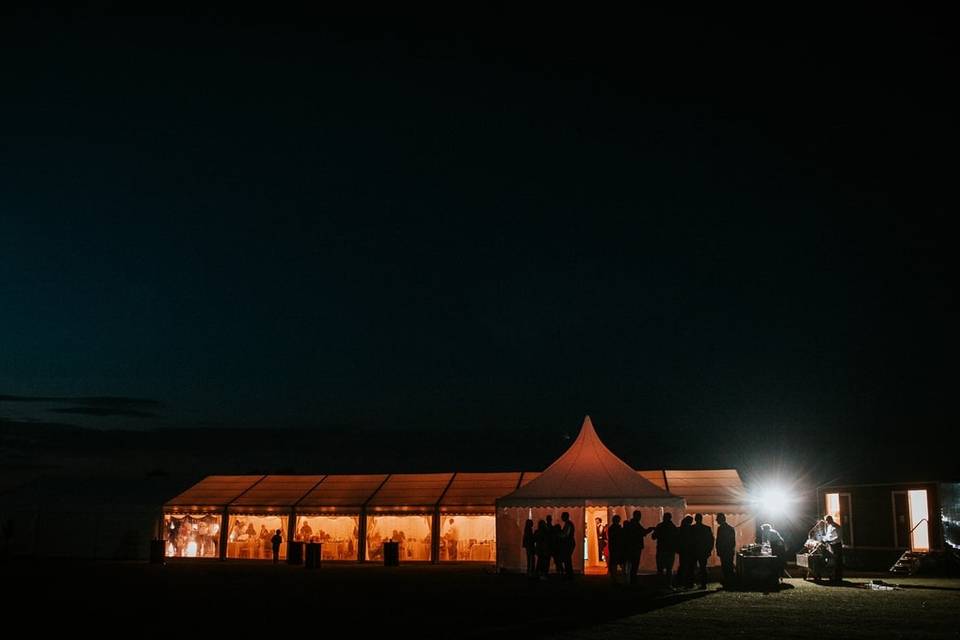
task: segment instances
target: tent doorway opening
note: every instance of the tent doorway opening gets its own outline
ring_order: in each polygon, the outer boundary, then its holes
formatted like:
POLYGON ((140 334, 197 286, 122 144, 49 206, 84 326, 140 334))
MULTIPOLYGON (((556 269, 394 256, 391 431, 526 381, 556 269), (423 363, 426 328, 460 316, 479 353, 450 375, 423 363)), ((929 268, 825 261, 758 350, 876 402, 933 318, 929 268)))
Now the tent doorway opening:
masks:
POLYGON ((590 575, 601 575, 607 573, 606 549, 605 543, 606 539, 606 528, 608 524, 608 507, 591 507, 585 508, 584 541, 584 573, 590 575))

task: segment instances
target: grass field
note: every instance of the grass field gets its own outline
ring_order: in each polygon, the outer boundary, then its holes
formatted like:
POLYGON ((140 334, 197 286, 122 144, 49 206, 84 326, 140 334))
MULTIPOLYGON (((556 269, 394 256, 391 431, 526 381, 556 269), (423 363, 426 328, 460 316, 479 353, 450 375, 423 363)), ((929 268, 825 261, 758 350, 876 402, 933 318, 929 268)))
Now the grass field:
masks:
POLYGON ((797 579, 787 580, 781 590, 775 593, 731 592, 718 591, 672 606, 661 607, 643 614, 628 616, 592 627, 551 636, 561 638, 588 638, 595 640, 640 636, 663 637, 681 632, 687 637, 713 638, 717 637, 818 638, 960 638, 960 580, 917 578, 896 579, 884 578, 885 582, 903 587, 892 591, 874 591, 867 588, 868 578, 851 578, 841 586, 819 585, 797 579))
POLYGON ((569 582, 557 579, 531 582, 522 576, 494 574, 491 567, 407 565, 393 568, 371 565, 325 565, 316 571, 294 566, 247 563, 174 563, 163 566, 138 563, 17 562, 2 567, 6 585, 15 585, 2 600, 15 614, 38 607, 53 614, 49 620, 102 629, 105 621, 132 618, 164 627, 200 621, 225 632, 252 626, 280 624, 285 631, 343 628, 351 638, 404 630, 414 638, 510 638, 514 637, 613 638, 676 635, 710 638, 770 635, 779 639, 826 634, 832 638, 960 638, 960 580, 887 579, 906 588, 893 591, 874 591, 862 588, 869 580, 853 578, 843 586, 828 586, 791 580, 777 593, 725 592, 714 582, 707 591, 667 592, 656 586, 652 577, 644 577, 638 586, 614 585, 605 577, 581 577, 569 582))

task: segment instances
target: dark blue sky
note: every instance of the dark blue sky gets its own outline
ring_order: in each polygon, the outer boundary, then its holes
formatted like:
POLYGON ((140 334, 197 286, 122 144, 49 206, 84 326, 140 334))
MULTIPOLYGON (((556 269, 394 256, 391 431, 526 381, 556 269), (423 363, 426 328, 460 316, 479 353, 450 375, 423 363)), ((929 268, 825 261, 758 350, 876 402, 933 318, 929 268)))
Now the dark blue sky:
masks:
MULTIPOLYGON (((958 108, 951 89, 958 59, 955 44, 937 15, 832 16, 795 20, 725 15, 519 17, 512 14, 396 19, 304 13, 129 16, 105 3, 80 10, 15 11, 4 17, 0 230, 0 394, 23 396, 122 396, 157 400, 150 415, 85 416, 101 425, 451 426, 577 424, 585 412, 607 423, 705 434, 742 427, 866 433, 955 424, 958 410, 951 396, 957 312, 950 273, 956 260, 947 216, 954 211, 958 108)), ((39 403, 0 402, 6 417, 37 419, 39 403)))

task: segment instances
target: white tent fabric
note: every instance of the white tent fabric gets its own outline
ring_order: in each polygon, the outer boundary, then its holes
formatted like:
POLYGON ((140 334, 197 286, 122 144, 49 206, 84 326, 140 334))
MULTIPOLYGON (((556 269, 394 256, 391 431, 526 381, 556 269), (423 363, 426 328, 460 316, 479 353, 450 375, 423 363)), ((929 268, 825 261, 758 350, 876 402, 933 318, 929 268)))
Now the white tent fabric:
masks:
POLYGON ((497 507, 531 506, 582 506, 587 502, 592 505, 642 505, 683 508, 685 500, 662 489, 643 477, 609 450, 598 437, 589 416, 584 421, 579 435, 570 448, 537 478, 508 495, 497 500, 497 507))
MULTIPOLYGON (((522 570, 525 565, 524 552, 521 546, 523 524, 528 518, 536 522, 552 513, 555 522, 559 522, 559 512, 567 512, 574 526, 576 545, 573 557, 573 571, 585 571, 585 551, 592 547, 596 553, 596 542, 591 540, 593 518, 598 516, 607 523, 615 512, 625 516, 637 510, 645 514, 644 521, 649 526, 658 522, 667 511, 679 520, 685 509, 684 498, 676 496, 647 480, 609 450, 597 436, 590 417, 586 416, 579 435, 567 451, 535 479, 496 501, 497 511, 497 565, 502 570, 522 570), (585 526, 588 513, 591 517, 590 527, 585 526)), ((653 563, 652 554, 647 554, 647 564, 653 563)))

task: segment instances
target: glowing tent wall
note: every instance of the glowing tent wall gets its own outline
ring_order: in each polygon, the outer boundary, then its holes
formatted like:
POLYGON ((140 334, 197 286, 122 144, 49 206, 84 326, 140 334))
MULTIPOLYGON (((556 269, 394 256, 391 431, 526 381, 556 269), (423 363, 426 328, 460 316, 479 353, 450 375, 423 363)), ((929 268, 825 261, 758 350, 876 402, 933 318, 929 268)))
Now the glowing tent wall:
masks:
POLYGON ((297 515, 294 538, 304 542, 314 541, 322 543, 321 558, 325 560, 359 560, 362 547, 362 532, 366 523, 363 517, 364 506, 385 482, 388 474, 356 474, 352 475, 330 475, 294 504, 297 515))
POLYGON ((165 543, 165 554, 169 557, 223 558, 226 552, 227 534, 225 519, 228 505, 262 480, 264 476, 209 476, 186 491, 167 502, 164 506, 163 526, 165 543))
MULTIPOLYGON (((611 506, 585 502, 577 506, 537 507, 504 507, 497 511, 497 563, 501 569, 509 571, 526 571, 526 553, 522 547, 522 538, 525 522, 530 517, 533 521, 534 529, 549 513, 555 525, 561 523, 560 516, 562 512, 567 511, 574 524, 575 534, 575 548, 573 556, 573 567, 575 572, 582 572, 586 569, 597 568, 605 572, 605 565, 598 562, 597 538, 594 517, 601 517, 603 524, 608 525, 615 514, 620 515, 623 523, 636 510, 640 510, 642 524, 647 527, 654 526, 661 521, 663 513, 670 512, 676 523, 684 515, 684 508, 677 506, 624 505, 611 506)), ((646 571, 656 571, 654 552, 655 544, 648 535, 645 539, 645 547, 641 560, 640 569, 646 571)), ((551 571, 556 570, 551 563, 551 571)))
POLYGON ((272 538, 278 531, 282 540, 278 554, 281 559, 286 559, 292 512, 291 505, 325 479, 323 475, 271 475, 265 476, 232 501, 228 507, 228 529, 226 547, 226 558, 272 559, 272 538))
MULTIPOLYGON (((512 571, 525 571, 527 564, 525 552, 522 547, 522 538, 525 521, 529 518, 534 521, 534 529, 541 520, 545 520, 547 515, 551 515, 553 524, 563 524, 560 517, 563 512, 567 512, 574 526, 575 549, 572 558, 574 572, 583 573, 584 563, 583 555, 584 521, 585 510, 583 504, 575 506, 551 507, 540 506, 534 507, 506 507, 498 509, 497 516, 497 565, 501 570, 512 571)), ((557 571, 551 559, 551 571, 557 571)))
MULTIPOLYGON (((492 562, 502 556, 502 568, 521 570, 527 565, 521 545, 523 525, 528 516, 536 521, 550 513, 559 524, 562 511, 569 511, 576 531, 575 569, 603 570, 597 551, 595 516, 607 524, 615 512, 626 520, 635 508, 641 510, 644 527, 659 523, 664 509, 672 511, 677 522, 684 511, 675 507, 683 501, 671 495, 672 507, 650 497, 632 505, 612 500, 538 500, 528 505, 509 505, 498 510, 494 504, 500 498, 544 475, 540 472, 395 474, 291 476, 210 476, 163 505, 167 555, 185 557, 270 559, 273 551, 266 541, 278 527, 282 530, 284 556, 288 539, 321 542, 323 560, 382 560, 382 541, 394 539, 401 543, 401 560, 445 562, 492 562)), ((677 482, 697 499, 718 502, 721 494, 734 495, 741 485, 735 471, 705 472, 638 472, 658 488, 677 482), (700 479, 714 479, 695 485, 699 473, 700 479)), ((720 505, 690 504, 687 512, 704 511, 706 524, 713 526, 713 513, 722 509, 733 526, 750 517, 731 503, 720 505)), ((653 569, 653 542, 647 537, 642 569, 653 569)), ((737 527, 739 545, 753 540, 753 526, 737 527)))
POLYGON ((322 514, 320 515, 298 515, 296 521, 296 532, 293 539, 302 542, 321 542, 321 560, 358 560, 360 514, 322 514))
POLYGON ((639 512, 647 515, 648 521, 659 518, 664 509, 674 509, 681 514, 685 500, 647 480, 607 448, 597 434, 590 417, 586 416, 577 437, 565 452, 538 476, 497 501, 498 525, 498 567, 507 570, 526 569, 525 553, 521 548, 524 525, 529 518, 535 527, 550 514, 554 529, 561 524, 563 513, 567 513, 574 529, 572 568, 574 572, 583 572, 586 566, 596 571, 603 571, 603 564, 598 555, 594 532, 592 546, 590 533, 596 518, 608 522, 618 507, 625 513, 639 512), (588 514, 593 520, 590 525, 585 524, 588 514))
POLYGON ((434 549, 438 535, 435 529, 438 524, 435 518, 436 507, 454 476, 453 472, 433 474, 399 474, 391 475, 365 505, 366 517, 366 558, 372 560, 383 559, 383 542, 391 541, 400 542, 400 559, 410 561, 429 561, 436 556, 434 549))
POLYGON ((522 474, 518 472, 500 473, 457 473, 439 501, 440 522, 439 558, 441 562, 465 561, 492 562, 496 557, 496 525, 494 504, 497 498, 513 491, 519 486, 522 474))
MULTIPOLYGON (((684 497, 687 503, 685 515, 704 514, 703 523, 711 527, 715 538, 717 529, 715 519, 716 513, 724 513, 728 524, 735 529, 737 548, 756 541, 756 521, 749 509, 749 498, 736 469, 721 469, 719 470, 661 470, 637 471, 640 475, 659 487, 684 497)), ((718 566, 720 562, 714 548, 708 560, 709 566, 718 566)), ((675 524, 679 524, 679 519, 675 513, 674 518, 675 524)), ((651 542, 648 536, 647 545, 651 542)))

